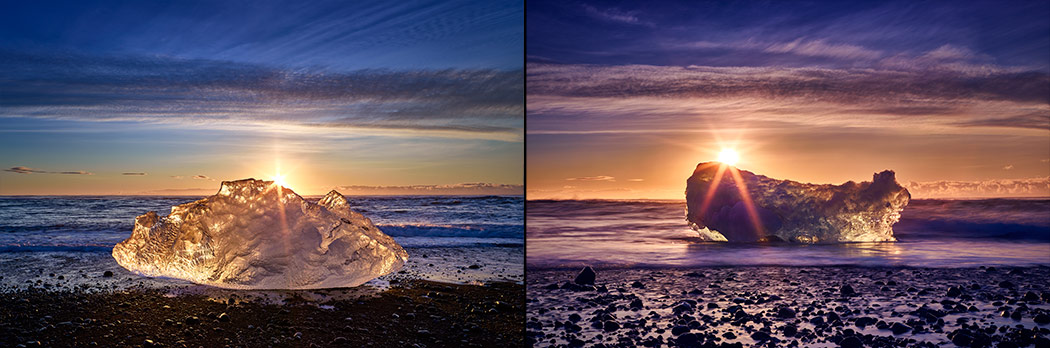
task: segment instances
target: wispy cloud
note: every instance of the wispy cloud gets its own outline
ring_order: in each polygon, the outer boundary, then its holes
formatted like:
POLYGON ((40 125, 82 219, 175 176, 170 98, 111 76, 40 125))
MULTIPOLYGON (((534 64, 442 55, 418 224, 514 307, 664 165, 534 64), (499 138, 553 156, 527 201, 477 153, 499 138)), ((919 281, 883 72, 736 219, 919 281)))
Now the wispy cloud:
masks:
POLYGON ((876 50, 872 50, 861 46, 849 44, 837 44, 829 43, 824 40, 807 40, 800 38, 797 40, 785 43, 772 44, 764 49, 765 52, 776 53, 787 53, 805 56, 824 57, 828 57, 846 59, 863 59, 872 60, 881 57, 882 53, 876 50))
POLYGON ((4 171, 17 173, 22 174, 56 174, 79 175, 95 175, 89 172, 83 171, 48 171, 21 166, 5 169, 4 171))
POLYGON ((203 180, 214 180, 205 175, 194 175, 192 178, 194 179, 203 180))
POLYGON ((419 185, 397 186, 372 186, 356 185, 340 186, 333 188, 343 194, 352 195, 519 195, 524 194, 524 185, 519 185, 484 183, 459 183, 461 184, 443 185, 419 185))
POLYGON ((977 181, 945 181, 909 182, 904 185, 915 198, 929 198, 990 197, 1045 197, 1050 196, 1050 177, 1037 178, 993 180, 977 181))
MULTIPOLYGON (((531 132, 559 131, 565 129, 547 129, 548 124, 584 119, 588 117, 605 118, 617 117, 617 122, 652 118, 681 119, 687 115, 715 120, 732 114, 741 122, 764 122, 855 127, 891 127, 902 124, 888 121, 907 119, 909 127, 930 126, 954 128, 987 127, 1050 129, 1050 75, 1041 72, 991 68, 985 71, 959 70, 948 67, 942 70, 791 68, 765 68, 627 65, 623 66, 567 65, 530 63, 528 67, 528 106, 531 132)), ((655 119, 648 124, 660 124, 655 119)), ((586 131, 596 131, 591 125, 586 131)))
POLYGON ((133 176, 144 176, 148 174, 144 172, 124 172, 126 173, 122 173, 122 175, 133 176))
POLYGON ((570 181, 615 181, 615 177, 611 176, 606 176, 602 175, 602 176, 577 177, 570 178, 566 178, 565 180, 570 181))
POLYGON ((5 71, 5 78, 0 81, 0 117, 29 117, 94 121, 129 121, 207 126, 258 126, 270 129, 295 127, 328 133, 354 129, 458 134, 462 136, 496 134, 514 140, 523 129, 523 70, 361 70, 349 72, 332 72, 321 70, 286 70, 258 65, 208 60, 192 60, 162 57, 105 57, 78 55, 40 55, 0 50, 0 70, 5 71))
POLYGON ((1011 170, 1015 167, 1012 165, 1007 165, 1003 167, 1003 170, 1011 170))
POLYGON ((650 25, 650 23, 641 21, 635 13, 622 11, 615 8, 602 9, 589 5, 583 5, 584 12, 594 18, 606 21, 630 24, 650 25))

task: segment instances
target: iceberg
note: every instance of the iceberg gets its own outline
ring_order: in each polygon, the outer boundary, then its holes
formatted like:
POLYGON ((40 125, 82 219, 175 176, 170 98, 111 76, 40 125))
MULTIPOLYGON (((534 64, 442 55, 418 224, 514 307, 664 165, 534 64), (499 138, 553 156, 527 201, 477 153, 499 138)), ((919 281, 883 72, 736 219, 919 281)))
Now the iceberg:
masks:
POLYGON ((223 182, 218 193, 197 201, 172 207, 170 215, 162 218, 152 211, 137 217, 132 236, 113 247, 112 256, 124 268, 145 276, 175 278, 223 288, 252 289, 308 289, 358 286, 376 277, 400 270, 408 259, 408 253, 390 237, 382 232, 366 216, 352 210, 348 201, 334 189, 316 203, 307 201, 296 193, 271 181, 245 179, 223 182))
POLYGON ((717 162, 705 162, 699 164, 687 182, 686 194, 687 206, 686 219, 703 239, 715 241, 742 242, 781 241, 805 243, 871 242, 894 241, 892 226, 900 219, 900 213, 910 200, 910 193, 896 181, 894 172, 889 170, 874 174, 872 182, 857 183, 850 181, 840 185, 821 185, 774 179, 717 162))

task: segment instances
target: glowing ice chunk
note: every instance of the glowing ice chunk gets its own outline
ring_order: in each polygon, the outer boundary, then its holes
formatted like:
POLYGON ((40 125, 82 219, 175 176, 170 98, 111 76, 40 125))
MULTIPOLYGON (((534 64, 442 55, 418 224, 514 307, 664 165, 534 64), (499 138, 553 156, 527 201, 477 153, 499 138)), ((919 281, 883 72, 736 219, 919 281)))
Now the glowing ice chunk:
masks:
POLYGON ((397 271, 404 265, 408 256, 405 250, 390 237, 383 233, 367 218, 351 210, 346 198, 332 190, 317 203, 308 202, 290 190, 262 180, 246 179, 237 181, 223 182, 218 194, 193 202, 173 207, 170 215, 161 218, 153 211, 137 217, 131 237, 115 246, 112 255, 122 267, 142 275, 171 277, 226 288, 277 289, 306 289, 356 286, 382 275, 397 271))
POLYGON ((705 240, 726 240, 730 242, 749 242, 775 240, 810 243, 895 241, 891 226, 899 220, 901 212, 911 199, 908 191, 897 183, 892 170, 874 174, 872 182, 855 183, 851 181, 840 185, 821 185, 774 179, 739 170, 740 183, 732 172, 736 167, 727 166, 720 172, 718 162, 699 163, 693 174, 687 181, 686 195, 687 205, 687 219, 705 240), (747 197, 741 196, 741 188, 745 189, 747 197))

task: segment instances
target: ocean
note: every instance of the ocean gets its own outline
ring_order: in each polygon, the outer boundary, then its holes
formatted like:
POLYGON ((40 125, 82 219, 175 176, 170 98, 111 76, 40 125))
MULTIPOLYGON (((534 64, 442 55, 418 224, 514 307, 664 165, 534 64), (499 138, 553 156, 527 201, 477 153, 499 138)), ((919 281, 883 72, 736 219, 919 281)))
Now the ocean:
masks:
MULTIPOLYGON (((0 252, 63 251, 108 251, 114 245, 130 236, 136 216, 152 211, 165 216, 173 206, 194 201, 202 197, 125 196, 0 196, 0 252)), ((353 209, 372 219, 377 226, 404 247, 431 247, 482 246, 522 244, 523 218, 523 197, 519 196, 350 196, 349 200, 353 209)), ((303 197, 315 202, 319 197, 303 197)))
MULTIPOLYGON (((376 226, 392 237, 410 253, 405 272, 423 279, 461 283, 472 283, 496 280, 523 281, 524 217, 524 196, 348 196, 351 207, 371 219, 376 226), (475 263, 481 268, 468 268, 475 263)), ((107 270, 120 274, 130 274, 118 266, 110 255, 113 246, 130 236, 136 216, 152 211, 167 216, 172 206, 194 201, 203 197, 171 196, 2 196, 0 200, 0 269, 7 277, 0 277, 0 285, 13 285, 47 279, 47 275, 55 272, 85 274, 100 274, 107 270)), ((320 197, 307 196, 306 200, 317 201, 320 197)))
POLYGON ((897 242, 800 245, 787 243, 737 244, 701 241, 685 220, 686 202, 676 200, 568 200, 564 201, 534 200, 526 202, 527 269, 576 268, 587 265, 608 268, 724 266, 888 266, 951 268, 987 266, 1025 266, 1050 265, 1050 199, 1037 199, 1001 199, 953 200, 915 199, 902 211, 901 219, 893 228, 897 242))

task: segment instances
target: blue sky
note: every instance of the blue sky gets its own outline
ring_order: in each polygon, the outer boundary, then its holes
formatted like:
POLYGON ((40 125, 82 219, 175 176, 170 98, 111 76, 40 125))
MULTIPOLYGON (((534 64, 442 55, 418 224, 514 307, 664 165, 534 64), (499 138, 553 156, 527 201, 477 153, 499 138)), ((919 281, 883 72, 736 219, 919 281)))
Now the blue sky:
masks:
POLYGON ((892 168, 916 197, 1011 196, 1050 196, 1050 2, 1042 1, 736 1, 530 1, 527 5, 527 173, 529 198, 682 198, 683 183, 698 162, 713 160, 723 147, 735 147, 742 153, 741 168, 778 178, 821 183, 869 180, 874 172, 892 168))
POLYGON ((0 10, 0 125, 0 194, 128 194, 168 190, 198 193, 218 190, 216 181, 269 176, 281 166, 297 190, 310 194, 341 186, 457 185, 465 182, 521 185, 524 147, 523 4, 519 1, 303 2, 294 1, 77 1, 5 3, 0 10))

